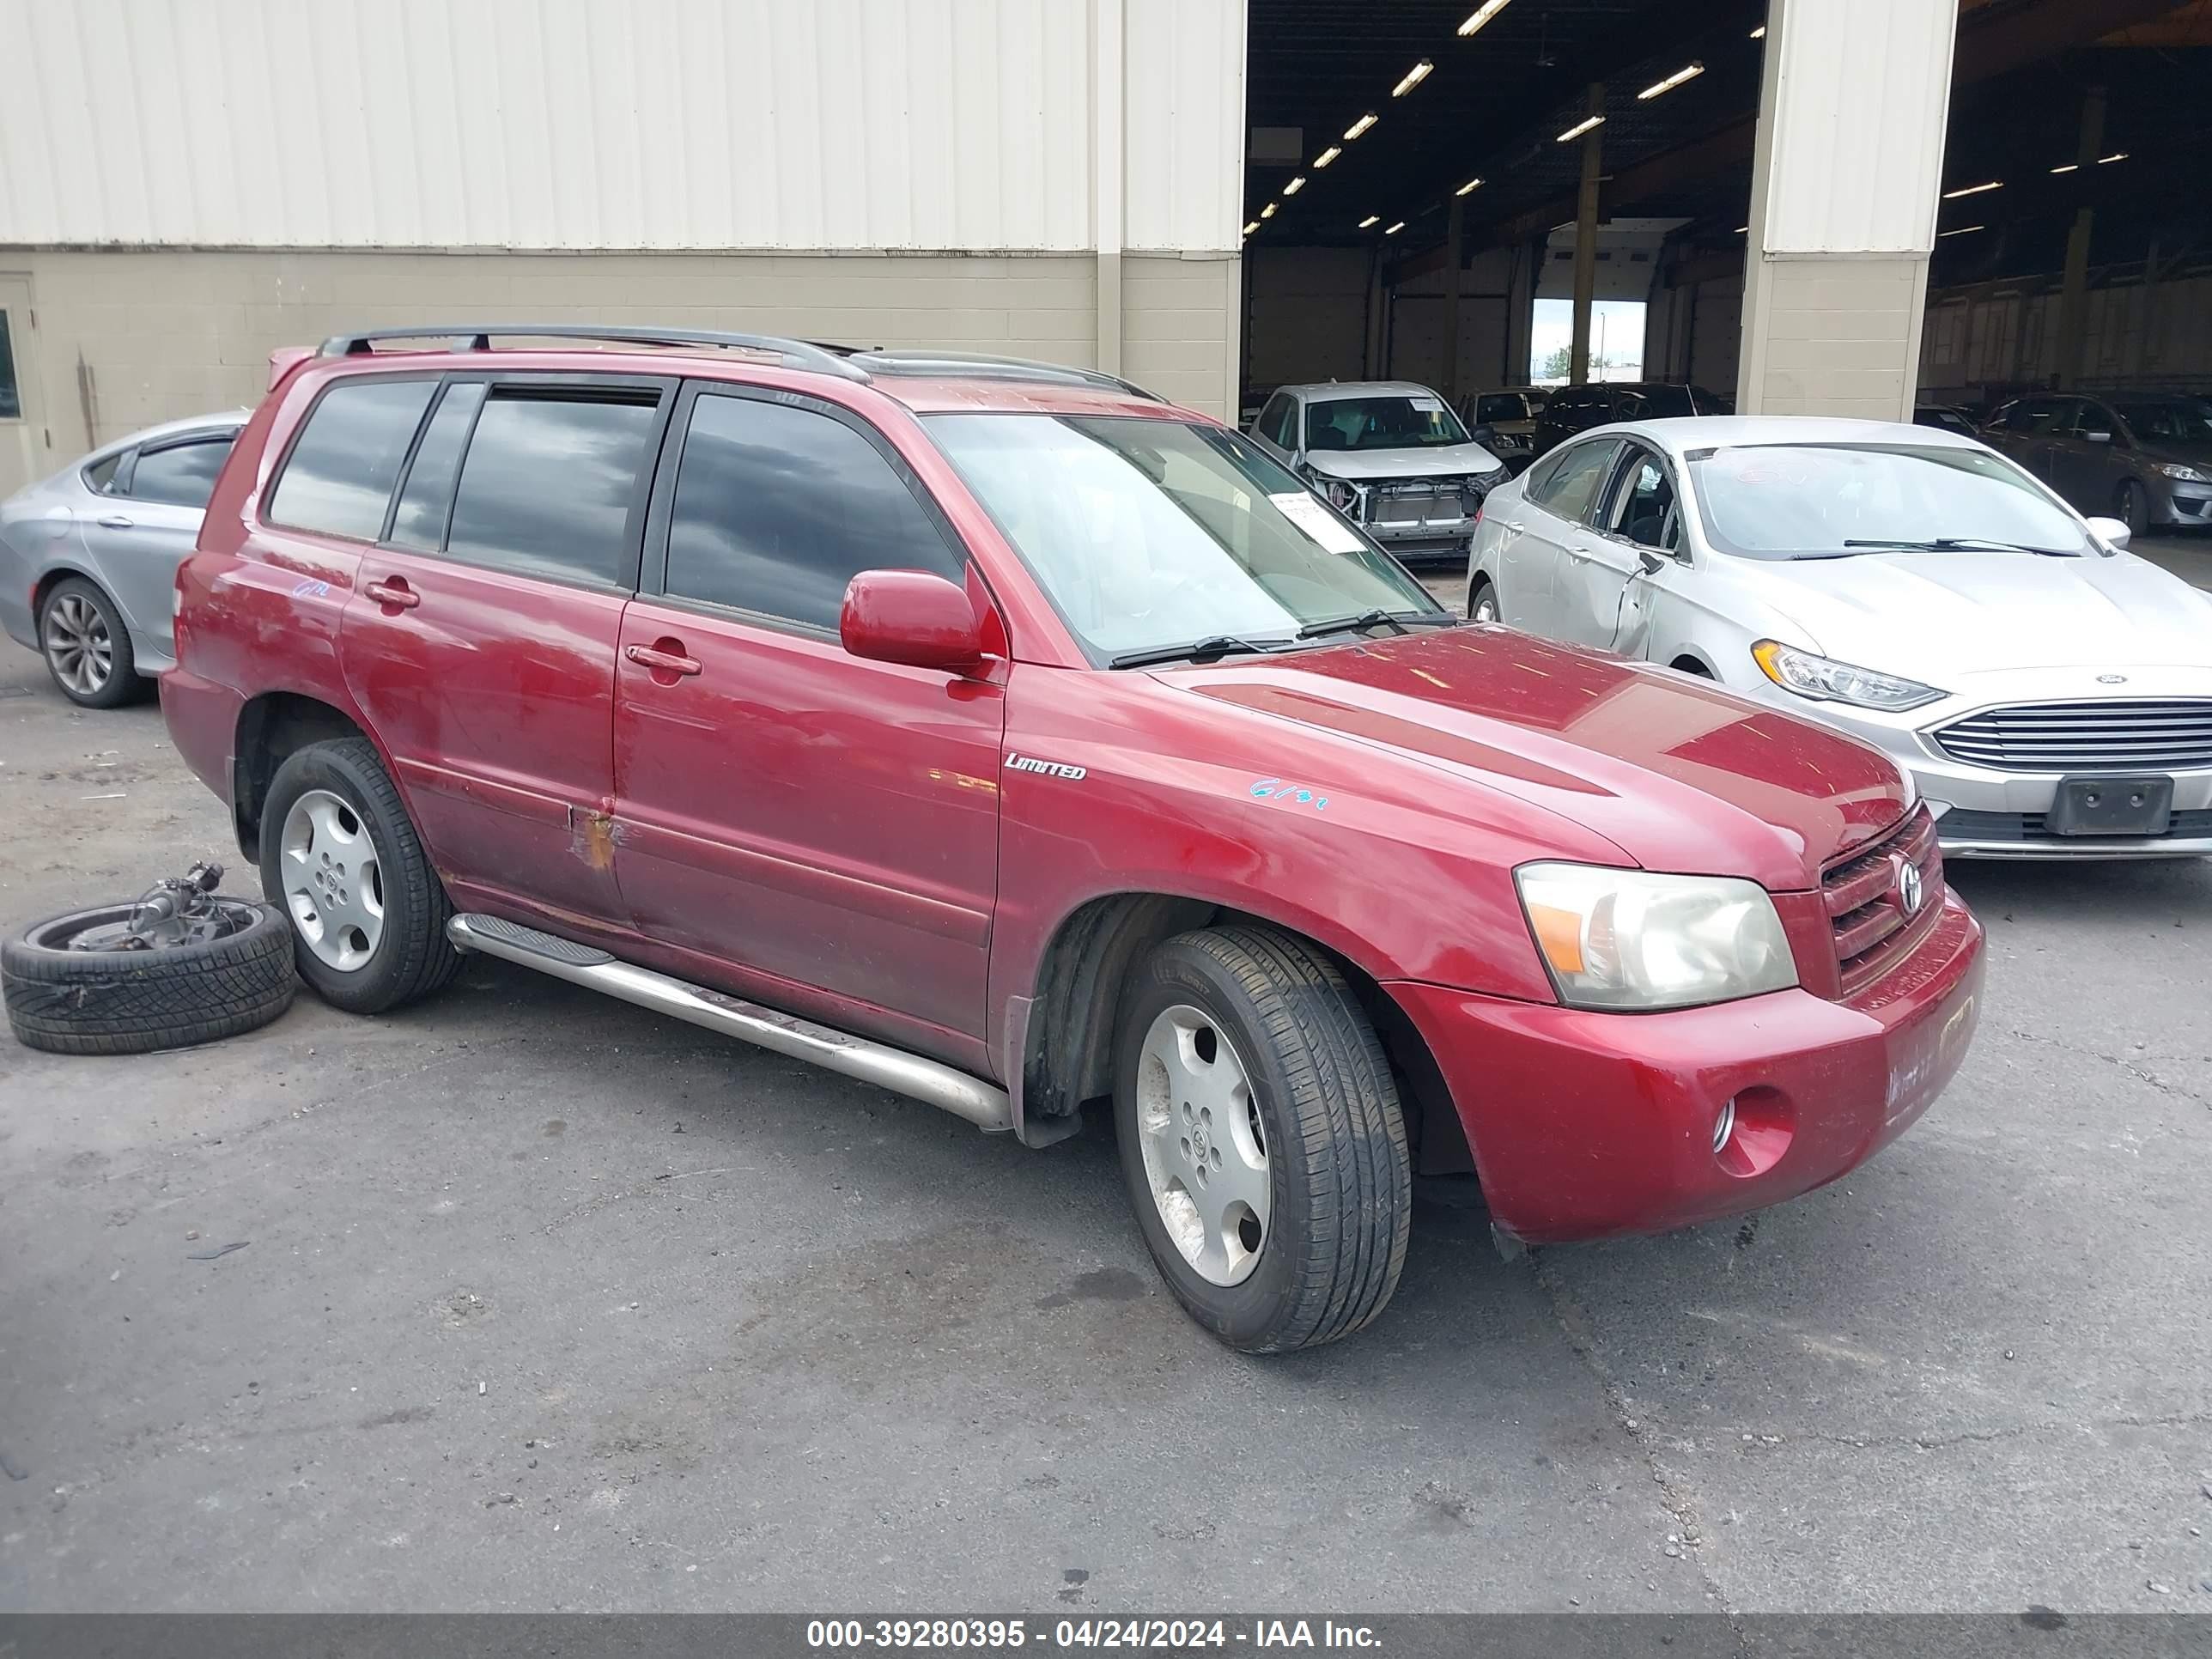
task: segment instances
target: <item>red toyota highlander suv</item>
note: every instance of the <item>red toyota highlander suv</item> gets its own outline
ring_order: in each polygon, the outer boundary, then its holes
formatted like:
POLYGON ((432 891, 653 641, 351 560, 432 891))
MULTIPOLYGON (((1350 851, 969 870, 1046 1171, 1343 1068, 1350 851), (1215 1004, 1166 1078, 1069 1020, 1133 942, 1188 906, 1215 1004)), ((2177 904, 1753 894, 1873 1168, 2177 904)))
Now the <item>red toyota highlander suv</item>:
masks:
POLYGON ((1502 1240, 1556 1241, 1671 1227, 1772 1203, 1842 1176, 1916 1120, 1957 1067, 1976 1022, 1981 933, 1945 883, 1930 822, 1892 763, 1856 743, 1677 674, 1456 621, 1371 542, 1238 434, 1106 375, 1007 361, 833 349, 758 337, 534 327, 363 334, 273 358, 271 392, 236 444, 178 586, 177 659, 161 698, 179 750, 228 803, 270 897, 290 913, 303 977, 337 1007, 374 1015, 442 987, 469 950, 507 958, 902 1091, 1040 1147, 1075 1131, 1086 1103, 1110 1102, 1134 1212, 1163 1275, 1199 1322, 1240 1349, 1284 1350, 1346 1335, 1386 1304, 1406 1253, 1413 1173, 1475 1172, 1502 1240))

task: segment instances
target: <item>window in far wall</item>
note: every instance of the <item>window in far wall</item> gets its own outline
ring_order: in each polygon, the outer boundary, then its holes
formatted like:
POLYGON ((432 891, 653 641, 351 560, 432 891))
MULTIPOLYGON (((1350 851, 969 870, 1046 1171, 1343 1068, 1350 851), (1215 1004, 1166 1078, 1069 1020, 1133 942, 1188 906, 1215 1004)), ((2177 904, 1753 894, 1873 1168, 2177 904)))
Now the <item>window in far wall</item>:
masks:
MULTIPOLYGON (((1592 304, 1589 380, 1638 381, 1643 379, 1646 304, 1644 301, 1598 301, 1592 304)), ((1571 368, 1573 307, 1571 300, 1539 299, 1534 301, 1531 333, 1530 379, 1534 385, 1558 385, 1567 381, 1571 368)))
POLYGON ((9 315, 3 310, 0 310, 0 419, 16 419, 21 416, 21 404, 13 349, 9 315))

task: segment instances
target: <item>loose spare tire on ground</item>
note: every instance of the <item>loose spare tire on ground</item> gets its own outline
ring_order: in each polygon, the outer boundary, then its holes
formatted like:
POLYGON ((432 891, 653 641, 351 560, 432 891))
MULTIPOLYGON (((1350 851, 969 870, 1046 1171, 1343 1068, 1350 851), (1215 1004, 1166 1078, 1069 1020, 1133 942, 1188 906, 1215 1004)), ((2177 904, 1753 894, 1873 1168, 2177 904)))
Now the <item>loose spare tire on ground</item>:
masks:
POLYGON ((284 916, 270 905, 215 894, 221 866, 202 865, 181 878, 162 882, 137 901, 96 907, 47 919, 0 943, 0 991, 15 1036, 29 1048, 70 1054, 124 1054, 186 1046, 248 1032, 273 1020, 290 1005, 296 987, 292 938, 284 916))

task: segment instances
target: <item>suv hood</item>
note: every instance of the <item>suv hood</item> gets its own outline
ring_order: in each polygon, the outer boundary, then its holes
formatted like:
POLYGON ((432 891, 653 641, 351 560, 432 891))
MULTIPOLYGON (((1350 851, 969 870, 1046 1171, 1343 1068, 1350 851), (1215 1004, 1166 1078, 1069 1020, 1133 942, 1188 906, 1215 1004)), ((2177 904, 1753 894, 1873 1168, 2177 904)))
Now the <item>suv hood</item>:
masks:
POLYGON ((1767 603, 1799 626, 1813 650, 1854 665, 1946 686, 1965 674, 2021 668, 2212 666, 2212 600, 2172 574, 2132 555, 2056 559, 2022 553, 1964 551, 1868 554, 1845 559, 1790 562, 1732 561, 1767 603))
POLYGON ((1472 442, 1460 445, 1377 450, 1308 452, 1304 460, 1310 470, 1326 476, 1356 482, 1461 475, 1484 475, 1500 469, 1503 465, 1484 446, 1472 442))
POLYGON ((1748 876, 1776 892, 1818 887, 1820 866, 1893 827, 1911 805, 1910 787, 1893 763, 1857 741, 1672 672, 1540 641, 1502 628, 1469 626, 1305 653, 1248 659, 1159 676, 1181 688, 1289 720, 1323 728, 1536 805, 1602 836, 1642 867, 1662 872, 1748 876))

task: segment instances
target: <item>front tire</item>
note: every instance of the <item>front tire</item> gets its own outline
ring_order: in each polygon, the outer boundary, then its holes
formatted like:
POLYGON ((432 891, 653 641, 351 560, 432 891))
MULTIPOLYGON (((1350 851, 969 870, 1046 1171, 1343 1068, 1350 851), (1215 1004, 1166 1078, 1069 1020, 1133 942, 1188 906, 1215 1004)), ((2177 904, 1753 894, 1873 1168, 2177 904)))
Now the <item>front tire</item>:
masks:
POLYGON ((260 872, 264 894, 290 921, 300 976, 326 1001, 349 1013, 383 1013, 441 988, 456 974, 461 959, 445 933, 452 906, 374 745, 362 737, 314 743, 293 753, 278 768, 266 797, 260 827, 260 872))
POLYGON ((117 708, 137 698, 142 689, 129 634, 118 607, 105 592, 88 580, 72 576, 58 582, 45 596, 39 608, 38 633, 41 651, 55 684, 66 697, 80 707, 103 709, 117 708))
POLYGON ((2148 490, 2141 483, 2130 479, 2120 486, 2115 501, 2116 514, 2127 526, 2132 538, 2145 534, 2150 527, 2150 501, 2148 490))
POLYGON ((1310 945, 1269 928, 1235 926, 1184 934, 1158 945, 1133 973, 1124 997, 1114 1105, 1123 1175, 1145 1240, 1163 1277, 1192 1317, 1230 1346, 1257 1354, 1333 1342, 1364 1327, 1386 1306, 1403 1267, 1410 1226, 1410 1164, 1400 1101, 1381 1043, 1339 968, 1310 945))
POLYGON ((1478 576, 1470 590, 1468 615, 1470 621, 1479 623, 1498 623, 1500 619, 1495 586, 1486 577, 1478 576))

